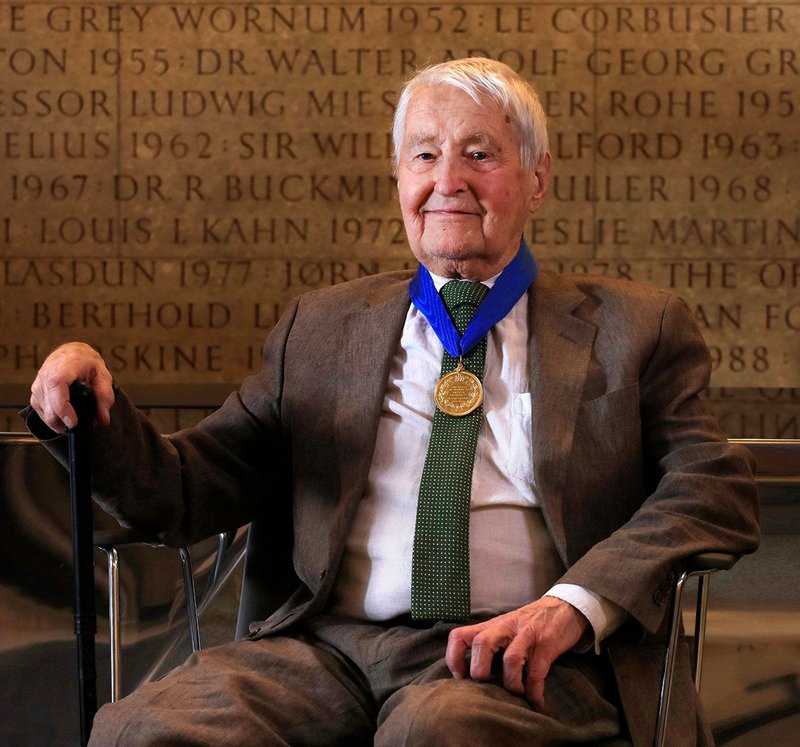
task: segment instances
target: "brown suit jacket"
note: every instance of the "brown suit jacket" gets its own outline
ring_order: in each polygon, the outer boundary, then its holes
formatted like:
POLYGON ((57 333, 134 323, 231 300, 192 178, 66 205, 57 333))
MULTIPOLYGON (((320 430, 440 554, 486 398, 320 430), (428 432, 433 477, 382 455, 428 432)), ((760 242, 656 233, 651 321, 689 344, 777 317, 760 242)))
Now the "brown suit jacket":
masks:
MULTIPOLYGON (((666 596, 679 560, 699 551, 750 552, 757 545, 757 501, 748 454, 727 443, 716 422, 705 411, 697 395, 708 385, 710 366, 707 350, 686 306, 673 294, 632 283, 581 276, 567 277, 541 271, 529 295, 530 358, 534 473, 545 519, 567 569, 562 581, 583 585, 621 605, 629 614, 629 623, 606 643, 635 745, 651 744, 660 672, 661 644, 655 637, 664 622, 666 596)), ((200 426, 162 441, 121 393, 112 413, 112 426, 99 447, 95 484, 100 500, 125 523, 158 532, 167 542, 178 544, 265 516, 274 528, 275 611, 253 628, 256 636, 277 631, 324 608, 334 584, 346 538, 367 479, 391 360, 397 347, 408 306, 408 273, 389 273, 310 293, 293 302, 264 345, 264 368, 200 426)), ((706 736, 695 731, 696 705, 686 666, 682 665, 674 701, 687 716, 671 720, 673 746, 705 743, 706 736)))

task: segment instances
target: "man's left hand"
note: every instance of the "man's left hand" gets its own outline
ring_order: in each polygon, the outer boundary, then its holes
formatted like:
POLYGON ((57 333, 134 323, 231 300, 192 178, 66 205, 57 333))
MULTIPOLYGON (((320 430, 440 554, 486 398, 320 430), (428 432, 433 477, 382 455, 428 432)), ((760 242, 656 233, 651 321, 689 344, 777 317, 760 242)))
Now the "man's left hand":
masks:
POLYGON ((455 678, 464 678, 467 674, 474 680, 485 681, 490 678, 493 656, 503 649, 503 686, 510 692, 525 696, 527 700, 537 707, 544 706, 544 682, 552 664, 560 655, 575 646, 589 625, 587 618, 571 605, 555 597, 543 597, 533 603, 478 624, 456 628, 450 633, 446 653, 446 663, 455 678), (471 649, 471 660, 468 674, 466 668, 466 652, 471 649))

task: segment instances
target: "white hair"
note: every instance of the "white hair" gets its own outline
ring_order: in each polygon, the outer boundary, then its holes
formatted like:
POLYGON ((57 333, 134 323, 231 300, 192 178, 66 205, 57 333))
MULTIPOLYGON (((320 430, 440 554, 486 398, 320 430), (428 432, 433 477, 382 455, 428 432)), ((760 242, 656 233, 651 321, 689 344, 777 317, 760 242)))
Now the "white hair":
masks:
POLYGON ((549 141, 546 126, 546 117, 535 88, 504 63, 484 58, 465 58, 432 65, 417 72, 405 85, 400 95, 394 116, 392 133, 395 169, 399 162, 399 155, 405 132, 405 122, 409 103, 415 92, 424 87, 439 85, 449 85, 464 91, 478 104, 488 99, 499 105, 511 118, 520 140, 520 162, 524 170, 531 171, 544 159, 549 149, 549 141))

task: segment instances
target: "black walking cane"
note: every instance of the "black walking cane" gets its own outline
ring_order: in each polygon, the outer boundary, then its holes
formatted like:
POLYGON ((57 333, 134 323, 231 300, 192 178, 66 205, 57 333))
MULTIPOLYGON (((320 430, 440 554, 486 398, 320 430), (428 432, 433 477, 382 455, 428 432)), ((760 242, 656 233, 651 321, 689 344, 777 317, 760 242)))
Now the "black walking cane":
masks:
POLYGON ((68 431, 70 486, 72 513, 72 529, 74 576, 74 622, 77 639, 81 745, 87 745, 97 707, 95 645, 96 624, 94 580, 92 507, 91 490, 91 435, 94 416, 94 396, 90 387, 82 382, 74 382, 70 387, 70 400, 78 418, 76 426, 68 431))

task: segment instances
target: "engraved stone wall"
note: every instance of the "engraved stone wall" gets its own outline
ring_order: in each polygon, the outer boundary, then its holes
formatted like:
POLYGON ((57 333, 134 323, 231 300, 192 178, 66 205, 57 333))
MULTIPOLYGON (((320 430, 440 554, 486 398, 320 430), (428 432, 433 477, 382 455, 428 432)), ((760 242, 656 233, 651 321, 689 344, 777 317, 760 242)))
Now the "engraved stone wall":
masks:
MULTIPOLYGON (((101 348, 119 382, 152 391, 166 385, 232 385, 258 366, 261 343, 290 297, 305 290, 411 264, 389 168, 389 124, 399 86, 417 65, 475 54, 501 59, 536 84, 548 112, 555 165, 549 201, 526 225, 527 239, 543 266, 632 278, 674 289, 687 299, 710 345, 715 368, 708 402, 725 417, 731 435, 800 437, 800 188, 800 4, 792 3, 460 2, 223 3, 127 2, 110 4, 65 1, 0 3, 0 388, 8 405, 26 387, 48 351, 65 339, 84 339, 101 348)), ((0 411, 12 430, 19 426, 9 407, 0 411)), ((179 416, 167 407, 165 426, 179 416)))

